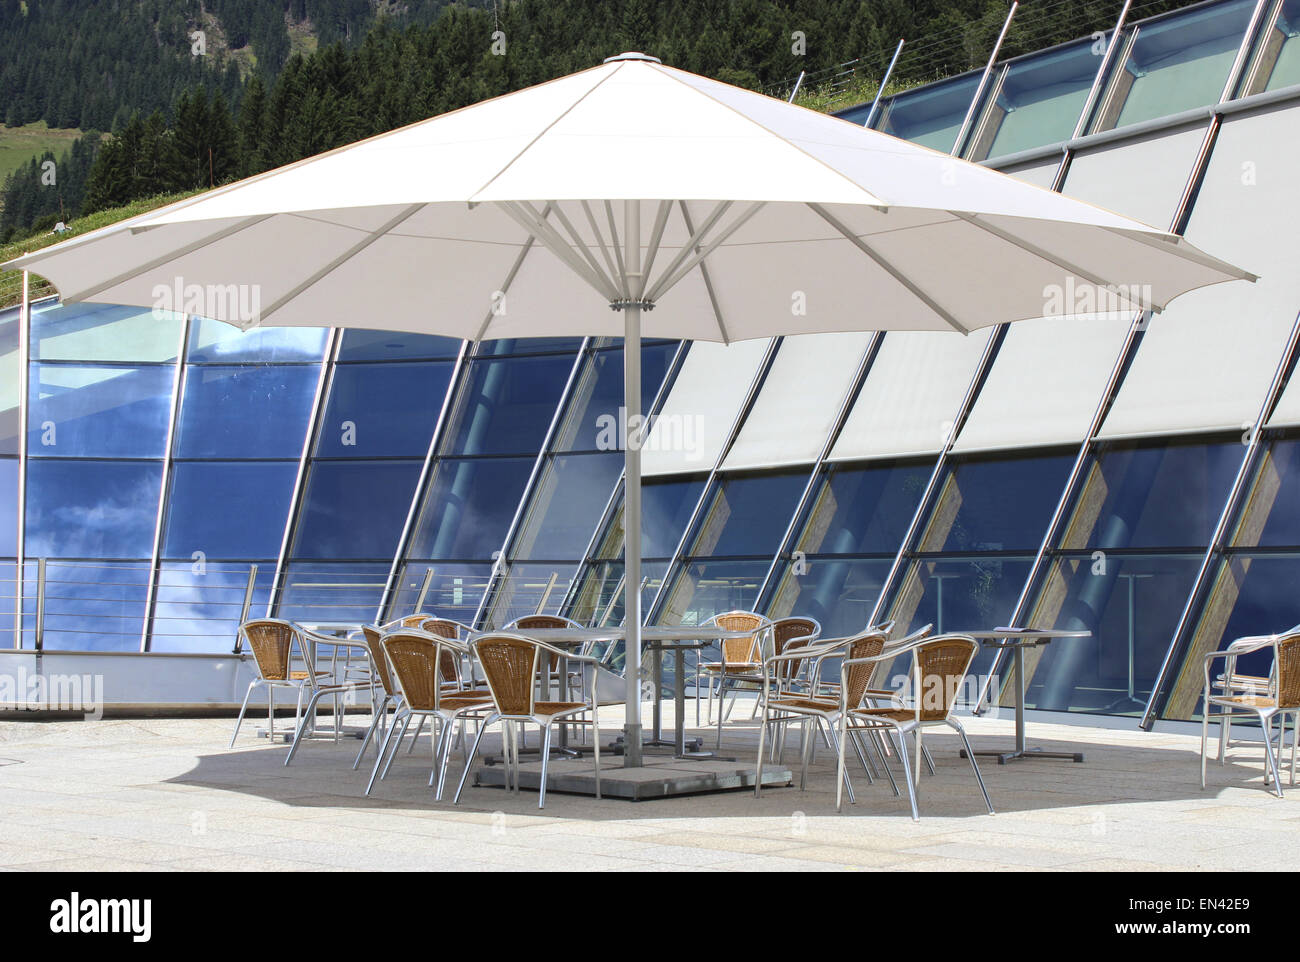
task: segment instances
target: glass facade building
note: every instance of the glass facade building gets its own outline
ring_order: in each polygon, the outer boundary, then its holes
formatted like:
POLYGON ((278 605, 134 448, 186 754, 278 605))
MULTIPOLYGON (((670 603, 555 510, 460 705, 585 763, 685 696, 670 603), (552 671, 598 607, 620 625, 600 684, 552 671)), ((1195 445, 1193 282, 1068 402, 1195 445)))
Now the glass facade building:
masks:
MULTIPOLYGON (((643 404, 658 417, 645 457, 643 606, 648 620, 692 624, 735 606, 816 617, 831 635, 892 617, 903 631, 930 622, 943 631, 1017 624, 1091 629, 1092 639, 1038 648, 1027 657, 1030 707, 1158 720, 1195 718, 1202 656, 1241 635, 1282 630, 1300 621, 1293 588, 1300 566, 1300 384, 1293 376, 1300 305, 1300 177, 1300 1, 1216 0, 1182 10, 883 99, 873 126, 1174 231, 1261 278, 1185 294, 1160 316, 1030 321, 967 336, 919 333, 813 335, 733 345, 646 343, 643 404)), ((478 344, 370 330, 237 330, 192 317, 154 318, 145 310, 37 302, 25 331, 15 310, 0 315, 0 566, 7 584, 0 626, 16 648, 53 650, 229 653, 243 611, 316 621, 382 620, 422 609, 491 628, 536 610, 601 624, 622 619, 622 456, 608 432, 621 404, 621 344, 594 339, 513 340, 478 344)), ((1001 699, 1004 670, 987 654, 979 665, 990 699, 1001 699)), ((865 121, 865 105, 842 112, 846 121, 865 121)))

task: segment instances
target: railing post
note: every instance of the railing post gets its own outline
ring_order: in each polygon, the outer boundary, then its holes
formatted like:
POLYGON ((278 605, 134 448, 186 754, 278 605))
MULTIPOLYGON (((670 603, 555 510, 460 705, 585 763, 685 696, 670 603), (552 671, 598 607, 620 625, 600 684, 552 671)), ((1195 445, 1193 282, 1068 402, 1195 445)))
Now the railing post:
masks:
POLYGON ((43 650, 44 621, 45 611, 46 565, 46 558, 42 557, 37 561, 37 589, 35 635, 35 650, 39 652, 43 650))
MULTIPOLYGON (((249 573, 239 621, 240 626, 248 621, 255 590, 255 586, 258 570, 258 564, 250 564, 249 573)), ((241 648, 241 635, 237 630, 234 652, 238 654, 241 648)))
POLYGON ((428 567, 426 571, 420 587, 413 612, 418 613, 424 611, 424 605, 434 571, 433 567, 428 567))

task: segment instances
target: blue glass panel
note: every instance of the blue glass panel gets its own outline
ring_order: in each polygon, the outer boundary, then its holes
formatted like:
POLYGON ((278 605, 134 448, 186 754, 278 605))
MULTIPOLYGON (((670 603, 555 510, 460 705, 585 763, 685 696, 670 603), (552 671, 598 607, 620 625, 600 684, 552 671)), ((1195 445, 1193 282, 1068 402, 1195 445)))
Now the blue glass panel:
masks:
POLYGON ((33 360, 55 360, 121 362, 168 362, 176 358, 180 341, 183 321, 180 315, 145 308, 87 303, 68 305, 53 302, 33 310, 31 330, 31 356, 33 360))
POLYGON ((201 319, 192 324, 187 358, 191 363, 302 362, 320 361, 323 357, 329 330, 322 328, 277 327, 259 328, 245 332, 223 322, 207 319, 201 319))
MULTIPOLYGON (((1102 549, 1203 546, 1209 541, 1246 450, 1236 439, 1215 444, 1162 441, 1149 444, 1116 446, 1102 453, 1098 466, 1100 478, 1094 474, 1077 510, 1096 517, 1085 545, 1102 549), (1096 510, 1094 491, 1105 495, 1100 512, 1096 510)), ((1065 547, 1082 548, 1085 543, 1073 542, 1065 547)), ((1077 523, 1070 530, 1080 531, 1077 523)))
POLYGON ((1184 110, 1217 103, 1241 44, 1256 0, 1231 0, 1226 2, 1167 17, 1140 28, 1129 57, 1118 80, 1117 95, 1122 97, 1122 107, 1113 126, 1120 127, 1177 113, 1184 110), (1124 97, 1122 87, 1131 84, 1124 97))
POLYGON ((769 570, 770 559, 758 561, 709 561, 688 563, 677 573, 662 619, 669 624, 698 624, 716 614, 735 609, 753 610, 758 600, 758 591, 769 570))
POLYGON ((16 454, 19 448, 20 414, 21 391, 19 387, 22 361, 20 354, 20 328, 17 311, 11 310, 0 312, 0 454, 16 454))
POLYGON ((1287 0, 1283 4, 1275 28, 1277 34, 1275 40, 1281 44, 1276 57, 1262 84, 1264 90, 1277 90, 1300 83, 1300 0, 1287 0))
POLYGON ((428 490, 409 554, 412 558, 477 560, 491 558, 502 546, 533 465, 532 459, 502 459, 458 460, 439 461, 428 490))
POLYGON ((17 547, 18 463, 17 459, 2 459, 0 463, 0 557, 16 557, 17 547))
POLYGON ((340 365, 335 368, 330 394, 317 443, 317 456, 345 457, 425 456, 444 401, 453 365, 446 363, 382 363, 340 365))
POLYGON ((807 470, 749 475, 723 478, 709 497, 699 529, 693 538, 689 554, 693 556, 764 556, 769 559, 775 554, 808 479, 807 470))
POLYGON ((343 332, 338 355, 338 361, 420 360, 431 359, 453 359, 457 357, 462 342, 455 338, 390 331, 379 331, 360 329, 350 329, 343 332))
POLYGON ((942 486, 938 502, 923 533, 919 549, 924 552, 983 551, 1038 549, 1074 460, 1073 454, 1031 456, 1011 459, 961 462, 950 470, 942 486))
POLYGON ((189 559, 199 551, 209 560, 277 557, 291 503, 297 462, 177 462, 173 464, 170 499, 165 523, 163 555, 169 558, 189 559))
MULTIPOLYGON (((149 649, 158 652, 191 652, 230 653, 233 649, 249 577, 249 564, 207 564, 197 568, 194 563, 164 563, 160 565, 153 622, 149 649)), ((250 612, 252 618, 264 616, 274 578, 276 561, 272 558, 259 562, 250 612)))
MULTIPOLYGON (((568 617, 585 624, 617 625, 623 622, 626 595, 623 591, 624 563, 619 560, 590 562, 582 575, 582 580, 573 605, 568 617)), ((659 590, 669 563, 665 560, 657 561, 642 561, 642 613, 647 612, 659 590)))
POLYGON ((1067 140, 1074 132, 1101 61, 1093 49, 1107 41, 1090 39, 1011 62, 1004 79, 986 131, 969 157, 975 160, 1006 155, 1067 140))
POLYGON ((512 454, 536 454, 543 442, 564 386, 573 365, 573 356, 563 355, 474 361, 448 428, 445 453, 456 455, 512 454))
MULTIPOLYGON (((85 564, 52 562, 47 564, 44 633, 44 648, 54 650, 95 651, 139 651, 151 565, 148 561, 134 564, 85 564)), ((36 565, 27 565, 24 630, 25 642, 34 636, 36 599, 36 565)))
POLYGON ((61 364, 32 364, 29 397, 28 451, 33 457, 46 456, 88 457, 160 457, 164 456, 175 371, 170 365, 135 368, 61 364))
MULTIPOLYGON (((704 477, 695 476, 648 480, 642 482, 642 512, 643 516, 642 549, 643 558, 670 558, 676 550, 705 485, 704 477)), ((624 552, 622 508, 620 504, 609 530, 605 533, 597 547, 596 556, 609 559, 621 558, 624 552)))
MULTIPOLYGON (((18 592, 16 579, 17 565, 13 560, 0 563, 0 639, 8 646, 13 646, 14 632, 17 616, 17 600, 18 592)), ((20 647, 28 646, 20 642, 20 647)))
MULTIPOLYGON (((893 135, 946 153, 951 152, 965 117, 977 91, 981 74, 977 73, 934 84, 909 92, 897 95, 881 105, 877 113, 876 128, 893 135)), ((863 109, 863 120, 867 109, 863 109)))
POLYGON ((192 366, 187 369, 175 449, 178 458, 297 458, 301 455, 320 370, 314 366, 192 366))
MULTIPOLYGON (((1201 555, 1109 555, 1101 565, 1089 554, 1059 560, 1054 567, 1052 583, 1066 592, 1042 598, 1031 620, 1033 624, 1069 630, 1091 630, 1093 637, 1085 639, 1059 639, 1046 646, 1032 665, 1026 695, 1026 705, 1046 710, 1097 712, 1113 714, 1138 714, 1142 713, 1200 565, 1201 555)), ((1007 706, 1014 705, 1014 697, 1009 691, 1002 701, 1007 706)))
POLYGON ((308 624, 331 622, 372 623, 380 606, 391 564, 353 564, 293 563, 287 567, 282 596, 274 616, 308 624))
POLYGON ((1300 440, 1277 440, 1265 451, 1253 483, 1253 491, 1233 538, 1233 543, 1244 547, 1263 546, 1300 546, 1300 512, 1294 507, 1300 503, 1300 440))
POLYGON ((506 572, 503 582, 495 595, 492 608, 486 619, 486 628, 491 629, 503 628, 513 620, 522 616, 537 613, 558 614, 576 571, 575 564, 511 564, 506 572))
POLYGON ((395 553, 421 468, 420 462, 373 462, 317 461, 310 468, 292 556, 296 558, 322 558, 391 559, 395 553))
POLYGON ((622 470, 623 458, 620 453, 556 456, 548 463, 514 547, 512 558, 523 559, 578 560, 582 558, 622 470))
POLYGON ((581 337, 540 337, 533 338, 497 339, 483 342, 480 347, 479 356, 500 356, 545 353, 570 352, 577 350, 585 339, 581 337))
POLYGON ((99 558, 149 558, 152 554, 162 468, 162 463, 33 460, 28 463, 26 519, 26 554, 30 557, 99 558))
POLYGON ((422 562, 413 562, 404 566, 394 594, 393 602, 385 616, 387 620, 415 613, 416 606, 427 571, 432 569, 428 590, 420 610, 467 624, 472 622, 486 588, 491 569, 490 565, 431 564, 422 562))
POLYGON ((824 637, 843 636, 862 630, 866 626, 892 564, 892 559, 855 560, 832 557, 826 558, 809 556, 799 565, 786 563, 775 595, 777 602, 771 614, 774 618, 795 615, 815 618, 822 625, 824 637))
MULTIPOLYGON (((624 401, 623 368, 623 354, 620 350, 597 351, 589 361, 577 384, 564 422, 556 437, 555 450, 587 450, 608 449, 600 442, 609 418, 615 426, 624 401)), ((642 350, 642 411, 648 413, 678 345, 674 341, 655 345, 645 345, 642 350)))
POLYGON ((822 480, 802 526, 804 532, 797 548, 807 554, 856 554, 895 553, 901 544, 932 471, 932 464, 914 464, 861 467, 834 466, 822 480))

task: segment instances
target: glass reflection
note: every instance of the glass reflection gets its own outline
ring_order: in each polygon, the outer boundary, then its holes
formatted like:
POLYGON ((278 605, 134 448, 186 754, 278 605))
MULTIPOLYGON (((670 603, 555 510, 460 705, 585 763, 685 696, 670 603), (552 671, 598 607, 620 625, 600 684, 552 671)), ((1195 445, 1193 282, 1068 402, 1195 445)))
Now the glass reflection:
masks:
POLYGON ((164 453, 175 371, 170 365, 138 368, 63 364, 32 364, 29 391, 28 452, 33 456, 98 457, 162 457, 164 453))
MULTIPOLYGON (((249 563, 229 564, 163 562, 160 566, 150 645, 151 652, 174 652, 230 653, 233 649, 249 578, 249 563)), ((259 562, 250 609, 250 618, 261 617, 265 612, 274 578, 276 562, 274 556, 259 562)))
POLYGON ((0 311, 0 455, 17 454, 19 449, 20 405, 21 400, 20 379, 22 361, 20 349, 20 328, 17 310, 0 311))
POLYGON ((581 455, 559 455, 549 459, 512 551, 513 559, 581 560, 623 467, 623 455, 612 452, 607 454, 581 455))
MULTIPOLYGON (((705 478, 698 476, 670 476, 665 478, 644 480, 642 487, 642 554, 644 559, 669 558, 674 554, 705 485, 705 478)), ((604 559, 622 558, 625 550, 624 538, 623 507, 620 493, 620 502, 608 527, 601 537, 595 552, 596 557, 604 559)))
POLYGON ((439 461, 427 491, 409 554, 412 558, 435 559, 485 560, 501 549, 534 463, 531 458, 469 460, 447 459, 439 461))
POLYGON ((133 307, 85 303, 70 305, 51 302, 33 310, 31 326, 31 357, 33 361, 169 362, 176 359, 183 321, 182 315, 133 307))
POLYGON ((19 462, 15 459, 0 459, 0 557, 17 557, 17 519, 19 462))
POLYGON ((334 371, 329 398, 317 441, 317 456, 345 457, 425 456, 450 382, 452 365, 445 363, 338 364, 334 371))
POLYGON ((289 565, 285 574, 283 590, 274 616, 310 625, 331 622, 372 623, 380 606, 389 571, 389 564, 337 563, 308 563, 296 562, 289 565))
POLYGON ((187 359, 190 363, 307 362, 319 362, 323 357, 329 331, 324 328, 277 327, 260 328, 244 331, 223 322, 207 319, 196 319, 191 325, 187 359))
MULTIPOLYGON (((952 151, 963 122, 977 91, 981 74, 977 72, 897 95, 881 103, 874 125, 876 129, 906 140, 947 153, 952 151)), ((868 104, 858 119, 846 112, 842 117, 860 123, 866 119, 868 104)))
POLYGON ((354 361, 453 359, 458 355, 462 342, 455 338, 416 334, 406 332, 347 329, 342 335, 338 356, 339 362, 354 361))
POLYGON ((26 553, 28 557, 116 558, 151 558, 162 471, 162 462, 108 462, 35 459, 28 462, 26 518, 26 553))
POLYGON ((197 551, 208 560, 278 557, 297 472, 297 462, 177 462, 173 464, 162 554, 169 558, 192 558, 197 551))
POLYGON ((190 458, 298 458, 302 451, 319 374, 315 366, 222 366, 192 366, 186 370, 183 399, 177 427, 176 456, 190 458))
MULTIPOLYGON (((70 562, 47 563, 44 632, 44 649, 80 651, 140 651, 146 598, 151 565, 146 561, 137 563, 85 564, 70 562)), ((24 647, 31 647, 34 638, 37 583, 36 564, 26 564, 24 595, 24 647)))
POLYGON ((1300 83, 1300 24, 1300 0, 1285 0, 1271 29, 1266 32, 1254 72, 1254 82, 1246 93, 1252 93, 1264 90, 1277 90, 1300 83))
POLYGON ((572 355, 500 359, 476 359, 470 363, 470 372, 448 426, 444 450, 451 455, 482 455, 535 454, 541 447, 573 363, 572 355))
POLYGON ((576 572, 576 566, 572 564, 516 564, 510 565, 496 592, 491 609, 485 619, 485 629, 500 629, 516 618, 533 613, 558 614, 576 572))
MULTIPOLYGON (((575 387, 567 416, 557 432, 554 449, 589 451, 613 449, 606 443, 612 423, 616 426, 624 403, 623 356, 621 349, 596 351, 588 361, 575 387)), ((677 348, 675 341, 642 347, 642 412, 648 412, 661 386, 669 364, 677 348)))
POLYGON ((404 565, 389 608, 385 615, 385 619, 393 619, 414 613, 418 610, 466 624, 472 623, 486 588, 491 569, 491 564, 467 565, 411 562, 404 565), (427 577, 428 581, 423 603, 419 602, 427 577))
POLYGON ((807 469, 784 472, 722 477, 709 498, 688 554, 693 557, 749 556, 758 555, 771 559, 779 549, 780 542, 808 479, 807 469))
POLYGON ((391 559, 395 554, 421 468, 420 462, 374 462, 316 461, 309 470, 292 553, 295 558, 324 559, 330 558, 391 559))

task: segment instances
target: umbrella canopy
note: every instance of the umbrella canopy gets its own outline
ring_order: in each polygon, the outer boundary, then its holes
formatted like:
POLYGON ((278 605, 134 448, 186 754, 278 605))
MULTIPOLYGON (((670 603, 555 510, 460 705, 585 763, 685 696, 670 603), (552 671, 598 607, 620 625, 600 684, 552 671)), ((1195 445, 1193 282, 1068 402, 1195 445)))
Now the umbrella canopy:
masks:
MULTIPOLYGON (((881 133, 673 68, 640 54, 623 54, 601 66, 393 131, 193 198, 11 261, 51 279, 67 302, 94 301, 184 311, 240 325, 371 327, 481 339, 569 335, 625 336, 628 419, 639 417, 639 336, 727 341, 799 333, 871 330, 973 330, 997 323, 1062 314, 1159 309, 1185 290, 1251 275, 1153 227, 881 133), (1100 293, 1082 300, 1061 294, 1082 289, 1100 293)), ((639 591, 628 590, 628 760, 639 757, 639 591)), ((627 585, 639 585, 639 451, 627 445, 627 585)))

